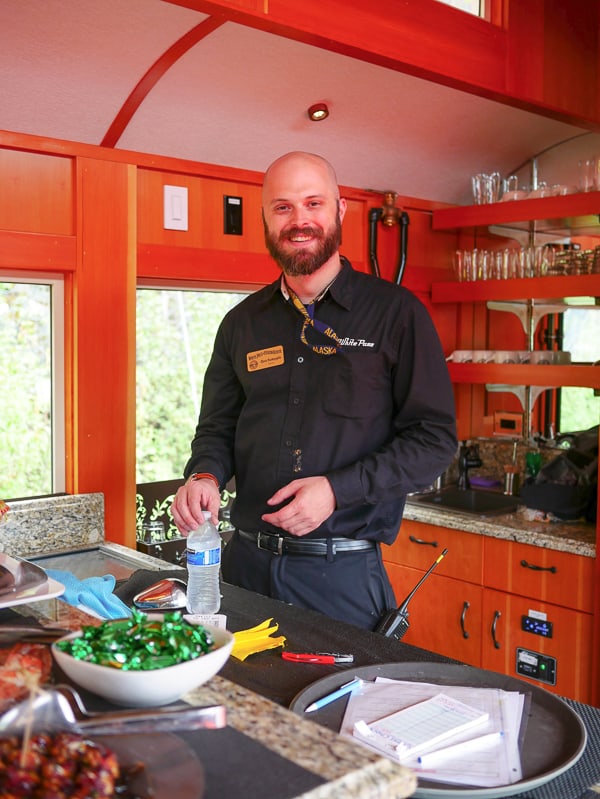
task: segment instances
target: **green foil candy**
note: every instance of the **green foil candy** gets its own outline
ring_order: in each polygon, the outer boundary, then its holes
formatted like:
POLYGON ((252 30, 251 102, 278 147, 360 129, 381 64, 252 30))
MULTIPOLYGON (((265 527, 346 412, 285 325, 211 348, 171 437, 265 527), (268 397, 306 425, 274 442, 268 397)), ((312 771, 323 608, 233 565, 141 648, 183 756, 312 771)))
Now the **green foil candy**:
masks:
POLYGON ((86 625, 82 629, 81 635, 74 639, 56 642, 56 647, 77 659, 124 670, 149 670, 160 669, 199 657, 209 652, 214 644, 211 634, 204 627, 188 623, 179 611, 164 614, 162 619, 150 618, 139 610, 133 609, 131 619, 106 621, 97 626, 86 625))

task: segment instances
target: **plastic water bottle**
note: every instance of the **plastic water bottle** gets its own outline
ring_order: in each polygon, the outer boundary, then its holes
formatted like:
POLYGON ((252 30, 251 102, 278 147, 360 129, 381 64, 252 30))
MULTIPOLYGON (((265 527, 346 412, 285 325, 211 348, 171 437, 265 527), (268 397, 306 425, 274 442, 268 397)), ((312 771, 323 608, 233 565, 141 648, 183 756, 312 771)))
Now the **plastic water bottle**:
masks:
POLYGON ((186 549, 188 575, 187 598, 187 607, 189 612, 195 614, 212 614, 217 613, 220 607, 220 588, 219 575, 221 555, 221 540, 217 529, 211 520, 211 512, 203 511, 204 521, 202 525, 188 535, 186 549))

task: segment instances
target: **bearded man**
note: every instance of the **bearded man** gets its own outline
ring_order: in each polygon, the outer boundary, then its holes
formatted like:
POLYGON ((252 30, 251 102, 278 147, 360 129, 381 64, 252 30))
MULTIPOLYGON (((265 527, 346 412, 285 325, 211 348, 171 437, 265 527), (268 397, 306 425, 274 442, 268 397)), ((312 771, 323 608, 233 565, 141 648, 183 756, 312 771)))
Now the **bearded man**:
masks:
POLYGON ((203 509, 217 519, 221 490, 235 476, 236 496, 230 512, 235 532, 223 552, 222 575, 226 582, 372 630, 396 601, 382 561, 380 543, 391 544, 397 536, 407 494, 431 484, 451 463, 457 447, 453 394, 441 345, 430 317, 421 302, 406 288, 354 270, 340 251, 342 223, 347 209, 332 166, 324 159, 311 153, 291 152, 277 159, 266 171, 261 199, 266 246, 283 273, 274 283, 254 293, 227 314, 219 329, 205 378, 201 410, 184 475, 187 483, 178 490, 171 511, 183 536, 201 524, 203 509))

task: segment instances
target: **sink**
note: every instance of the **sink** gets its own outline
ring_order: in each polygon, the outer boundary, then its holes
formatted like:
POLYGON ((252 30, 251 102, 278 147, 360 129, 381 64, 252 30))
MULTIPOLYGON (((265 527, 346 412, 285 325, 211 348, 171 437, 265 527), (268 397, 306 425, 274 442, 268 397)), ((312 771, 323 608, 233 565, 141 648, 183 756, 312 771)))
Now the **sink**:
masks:
POLYGON ((416 498, 417 502, 479 515, 489 515, 515 512, 520 504, 518 497, 510 496, 495 492, 476 489, 469 489, 463 490, 456 487, 448 487, 438 492, 420 496, 416 498))

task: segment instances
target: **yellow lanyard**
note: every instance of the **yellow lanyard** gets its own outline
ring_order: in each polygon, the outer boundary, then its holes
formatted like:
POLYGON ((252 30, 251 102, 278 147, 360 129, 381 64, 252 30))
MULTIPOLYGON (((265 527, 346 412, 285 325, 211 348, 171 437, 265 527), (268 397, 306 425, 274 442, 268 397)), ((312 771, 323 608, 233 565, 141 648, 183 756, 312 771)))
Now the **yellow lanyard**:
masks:
POLYGON ((300 336, 302 343, 308 347, 317 354, 324 355, 332 355, 341 350, 341 345, 338 337, 334 330, 322 322, 314 318, 314 311, 315 299, 311 304, 306 307, 286 282, 286 287, 293 304, 303 317, 303 324, 300 336), (331 339, 335 342, 336 346, 328 345, 313 345, 308 342, 306 334, 309 326, 331 339))

